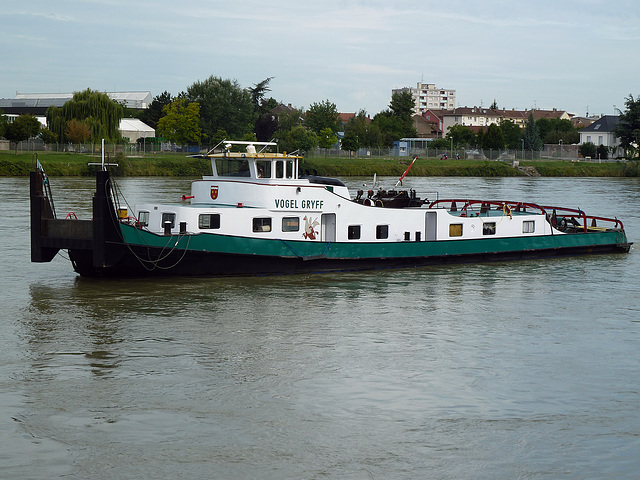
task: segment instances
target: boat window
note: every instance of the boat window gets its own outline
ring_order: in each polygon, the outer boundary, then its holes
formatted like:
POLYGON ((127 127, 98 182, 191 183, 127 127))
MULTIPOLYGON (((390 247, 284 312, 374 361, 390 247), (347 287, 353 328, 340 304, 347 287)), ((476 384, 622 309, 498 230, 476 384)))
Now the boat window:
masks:
POLYGON ((282 222, 282 231, 285 232, 295 232, 299 231, 299 217, 283 217, 282 222))
POLYGON ((167 221, 171 222, 171 228, 175 228, 175 220, 176 214, 174 213, 163 212, 161 218, 161 227, 164 228, 164 226, 167 221))
POLYGON ((250 176, 248 162, 246 158, 216 158, 216 168, 218 176, 245 177, 250 176))
POLYGON ((535 231, 535 222, 533 221, 523 221, 523 233, 534 233, 535 231))
POLYGON ((484 223, 483 224, 483 235, 495 235, 496 233, 496 223, 494 222, 486 222, 484 223))
POLYGON ((348 228, 348 239, 352 240, 353 239, 360 239, 361 233, 361 226, 359 225, 350 225, 348 228))
POLYGON ((388 237, 388 225, 377 225, 376 230, 376 239, 387 239, 388 237))
POLYGON ((258 217, 253 219, 253 232, 271 232, 272 219, 268 217, 258 217))
POLYGON ((279 159, 276 163, 275 173, 276 178, 283 178, 284 176, 284 161, 280 160, 279 159))
POLYGON ((220 214, 200 214, 199 217, 198 225, 200 229, 220 229, 220 214))
POLYGON ((287 161, 286 164, 286 178, 293 178, 294 161, 287 161))
POLYGON ((256 162, 257 174, 258 178, 271 178, 271 161, 267 161, 261 160, 256 162))
POLYGON ((149 212, 147 211, 139 211, 138 214, 138 221, 140 225, 140 226, 144 227, 148 226, 149 222, 149 212))
POLYGON ((462 236, 463 232, 463 225, 461 224, 450 224, 449 227, 449 236, 451 237, 462 236))

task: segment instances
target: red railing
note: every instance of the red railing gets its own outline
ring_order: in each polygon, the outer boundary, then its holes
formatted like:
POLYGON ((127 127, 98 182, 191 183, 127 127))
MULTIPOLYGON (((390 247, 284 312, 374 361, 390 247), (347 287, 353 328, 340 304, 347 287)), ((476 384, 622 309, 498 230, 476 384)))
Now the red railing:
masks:
MULTIPOLYGON (((558 225, 558 218, 563 219, 572 218, 578 217, 582 219, 582 225, 576 225, 582 227, 585 234, 588 230, 588 221, 591 220, 592 226, 596 226, 596 221, 602 221, 614 223, 614 228, 624 229, 622 222, 616 218, 603 217, 586 215, 584 211, 567 207, 547 206, 543 206, 533 203, 525 202, 503 201, 471 200, 467 199, 440 199, 430 203, 429 208, 446 208, 438 205, 441 204, 450 204, 449 211, 458 211, 458 204, 461 204, 460 211, 464 212, 476 205, 480 205, 480 213, 485 213, 494 206, 508 214, 512 212, 525 212, 529 209, 534 209, 547 216, 548 220, 554 227, 558 225), (549 211, 553 212, 549 215, 549 211)), ((571 223, 575 225, 573 221, 571 223)))

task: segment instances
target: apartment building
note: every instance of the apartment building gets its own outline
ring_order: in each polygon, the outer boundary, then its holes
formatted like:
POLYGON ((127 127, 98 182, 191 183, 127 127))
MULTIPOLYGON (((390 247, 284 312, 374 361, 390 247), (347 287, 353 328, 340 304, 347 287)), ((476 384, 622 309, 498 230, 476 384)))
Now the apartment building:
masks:
POLYGON ((405 87, 398 89, 393 89, 391 94, 405 92, 407 91, 411 93, 415 103, 414 113, 420 115, 430 109, 443 110, 450 110, 455 108, 456 96, 456 89, 449 89, 439 88, 434 84, 418 82, 416 88, 410 87, 405 87))

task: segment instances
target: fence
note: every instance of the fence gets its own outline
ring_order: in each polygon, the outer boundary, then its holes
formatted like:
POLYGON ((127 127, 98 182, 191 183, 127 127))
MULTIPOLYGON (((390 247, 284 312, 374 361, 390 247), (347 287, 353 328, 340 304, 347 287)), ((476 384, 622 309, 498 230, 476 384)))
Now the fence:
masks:
MULTIPOLYGON (((525 160, 548 161, 571 161, 612 162, 619 161, 621 158, 583 158, 579 156, 578 145, 545 145, 543 149, 539 151, 521 149, 517 150, 491 149, 471 149, 455 148, 451 149, 407 148, 402 150, 397 147, 387 148, 375 148, 361 149, 356 152, 351 152, 339 149, 324 149, 318 148, 308 153, 308 157, 319 157, 328 156, 346 158, 363 158, 367 157, 388 158, 397 158, 418 156, 422 158, 463 159, 507 161, 521 161, 525 160)), ((203 145, 189 145, 181 147, 177 147, 168 143, 142 143, 140 144, 109 144, 105 146, 106 152, 111 155, 119 153, 129 156, 161 155, 168 154, 192 154, 205 153, 212 147, 203 145)), ((46 144, 37 138, 31 140, 19 142, 17 148, 18 152, 34 152, 43 151, 92 154, 99 155, 101 151, 101 144, 46 144)), ((14 150, 17 146, 11 141, 9 149, 14 150)))

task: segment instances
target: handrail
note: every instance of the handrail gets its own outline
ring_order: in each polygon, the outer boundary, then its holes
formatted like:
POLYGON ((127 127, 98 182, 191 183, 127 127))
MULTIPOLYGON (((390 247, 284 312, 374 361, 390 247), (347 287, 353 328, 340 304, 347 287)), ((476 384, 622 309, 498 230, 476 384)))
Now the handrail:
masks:
POLYGON ((445 208, 436 205, 447 203, 451 204, 451 211, 457 211, 457 204, 462 204, 461 210, 466 211, 468 207, 479 204, 481 205, 481 214, 484 206, 489 207, 493 205, 503 209, 507 207, 513 211, 518 212, 524 209, 530 208, 538 210, 543 214, 546 214, 550 223, 554 226, 558 225, 556 220, 559 215, 562 218, 578 216, 582 219, 583 223, 582 227, 585 234, 588 230, 588 220, 595 221, 602 221, 614 223, 614 228, 624 229, 623 223, 616 218, 603 217, 588 215, 582 210, 568 207, 548 206, 544 206, 529 202, 525 202, 465 199, 456 198, 454 199, 441 199, 431 202, 428 208, 445 208), (574 215, 563 215, 562 212, 574 213, 574 215), (550 217, 548 214, 549 211, 553 212, 550 217))

